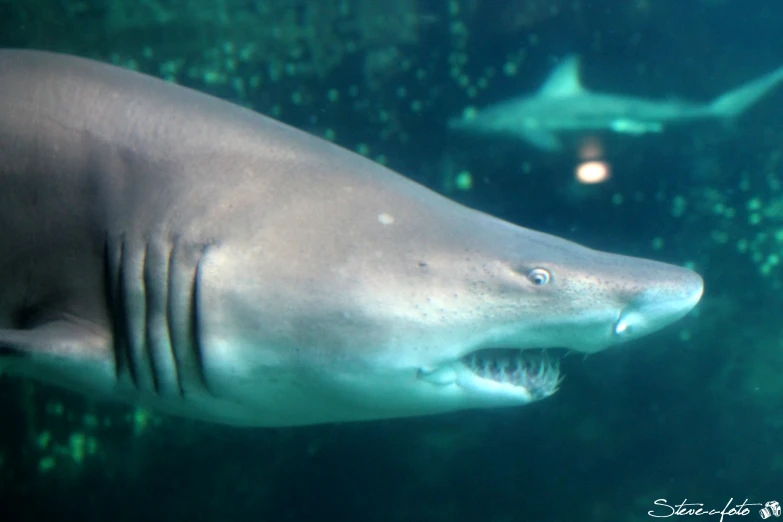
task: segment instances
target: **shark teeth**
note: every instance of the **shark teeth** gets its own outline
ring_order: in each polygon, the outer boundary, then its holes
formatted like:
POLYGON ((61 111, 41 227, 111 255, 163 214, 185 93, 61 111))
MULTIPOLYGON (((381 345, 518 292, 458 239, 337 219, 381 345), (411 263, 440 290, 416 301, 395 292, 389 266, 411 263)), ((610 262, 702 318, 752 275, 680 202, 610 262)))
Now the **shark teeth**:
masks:
POLYGON ((536 399, 547 397, 556 391, 561 381, 558 360, 552 358, 544 351, 529 351, 506 349, 487 349, 474 352, 462 358, 462 362, 480 378, 524 388, 536 399))

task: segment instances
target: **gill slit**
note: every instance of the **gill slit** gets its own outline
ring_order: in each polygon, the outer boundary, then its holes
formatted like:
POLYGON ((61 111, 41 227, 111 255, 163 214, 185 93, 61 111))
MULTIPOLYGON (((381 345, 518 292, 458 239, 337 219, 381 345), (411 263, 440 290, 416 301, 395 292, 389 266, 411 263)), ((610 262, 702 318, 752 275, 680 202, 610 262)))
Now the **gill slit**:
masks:
POLYGON ((104 257, 107 305, 112 323, 115 373, 118 382, 127 382, 138 392, 164 397, 184 399, 193 394, 212 395, 207 382, 201 336, 201 316, 199 304, 199 287, 202 276, 201 265, 207 246, 186 243, 176 238, 172 241, 157 241, 150 239, 135 244, 124 235, 113 239, 107 236, 104 248, 104 257))

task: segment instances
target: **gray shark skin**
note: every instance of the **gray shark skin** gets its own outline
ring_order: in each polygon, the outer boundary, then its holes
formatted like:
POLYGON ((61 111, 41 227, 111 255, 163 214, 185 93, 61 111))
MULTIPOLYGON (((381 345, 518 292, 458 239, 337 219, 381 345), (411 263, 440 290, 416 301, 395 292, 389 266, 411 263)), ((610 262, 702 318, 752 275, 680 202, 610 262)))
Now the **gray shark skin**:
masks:
POLYGON ((4 373, 55 383, 97 398, 121 400, 161 412, 238 426, 287 426, 432 414, 463 409, 519 405, 553 394, 559 381, 557 364, 529 349, 555 347, 591 352, 651 333, 683 317, 701 299, 702 278, 690 270, 658 262, 598 252, 557 237, 522 228, 459 205, 363 157, 238 106, 151 77, 85 59, 36 51, 2 50, 0 54, 0 361, 4 373))
POLYGON ((668 126, 700 120, 734 120, 766 95, 783 80, 783 67, 726 93, 705 104, 647 99, 613 94, 592 92, 584 88, 580 78, 578 57, 572 56, 562 61, 551 73, 536 93, 491 105, 474 113, 469 113, 449 121, 449 128, 469 133, 505 135, 522 139, 543 150, 555 152, 563 149, 560 135, 571 132, 604 131, 634 135, 663 132, 668 126))

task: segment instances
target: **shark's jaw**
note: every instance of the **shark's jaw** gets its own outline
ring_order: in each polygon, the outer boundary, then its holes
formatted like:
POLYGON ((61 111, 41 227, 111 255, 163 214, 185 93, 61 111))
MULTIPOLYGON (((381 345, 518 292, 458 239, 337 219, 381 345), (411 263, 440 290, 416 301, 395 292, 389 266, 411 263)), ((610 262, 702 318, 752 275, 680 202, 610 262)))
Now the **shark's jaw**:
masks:
POLYGON ((556 392, 562 380, 559 369, 559 362, 547 351, 498 348, 476 350, 452 362, 433 370, 420 369, 417 375, 419 379, 437 386, 455 386, 473 395, 487 395, 504 402, 508 401, 519 404, 528 403, 548 397, 556 392))

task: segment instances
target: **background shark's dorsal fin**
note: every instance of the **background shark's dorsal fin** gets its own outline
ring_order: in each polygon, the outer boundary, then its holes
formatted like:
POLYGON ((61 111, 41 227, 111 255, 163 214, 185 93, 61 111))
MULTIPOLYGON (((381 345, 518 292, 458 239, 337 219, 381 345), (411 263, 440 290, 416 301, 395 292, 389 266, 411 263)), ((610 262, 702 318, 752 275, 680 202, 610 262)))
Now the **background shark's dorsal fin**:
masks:
POLYGON ((578 56, 572 55, 567 57, 559 64, 554 68, 538 91, 539 95, 545 97, 559 97, 575 95, 585 91, 581 83, 579 68, 579 60, 578 56))

